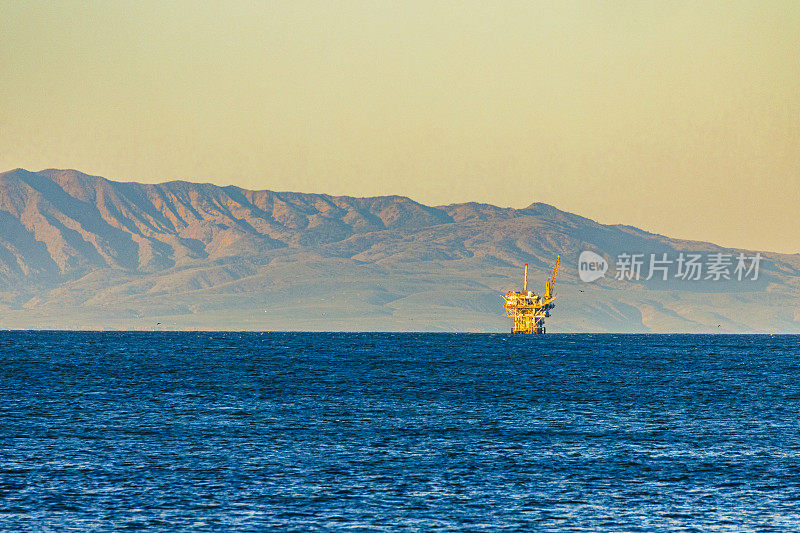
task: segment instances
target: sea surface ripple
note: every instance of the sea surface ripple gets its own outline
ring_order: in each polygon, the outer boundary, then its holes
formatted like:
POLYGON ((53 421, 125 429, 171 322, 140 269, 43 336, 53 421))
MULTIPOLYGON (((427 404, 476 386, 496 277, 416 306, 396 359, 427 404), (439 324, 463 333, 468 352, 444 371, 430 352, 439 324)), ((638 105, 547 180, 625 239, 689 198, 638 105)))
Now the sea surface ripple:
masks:
POLYGON ((489 334, 0 332, 0 531, 30 531, 788 531, 800 531, 800 336, 550 335, 536 337, 489 334))

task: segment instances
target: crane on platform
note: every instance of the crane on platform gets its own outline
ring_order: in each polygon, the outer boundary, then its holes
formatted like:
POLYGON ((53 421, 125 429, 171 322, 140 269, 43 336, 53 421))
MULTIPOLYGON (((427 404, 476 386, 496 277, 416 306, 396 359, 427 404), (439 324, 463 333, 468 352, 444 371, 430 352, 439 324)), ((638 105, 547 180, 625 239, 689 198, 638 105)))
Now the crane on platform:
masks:
POLYGON ((545 285, 545 292, 543 296, 527 290, 528 263, 525 264, 523 286, 522 292, 512 291, 501 295, 507 316, 513 318, 512 333, 517 334, 542 334, 546 332, 544 319, 550 316, 549 311, 556 306, 553 302, 556 298, 555 289, 555 282, 560 264, 560 255, 558 255, 553 268, 551 276, 547 278, 545 285))

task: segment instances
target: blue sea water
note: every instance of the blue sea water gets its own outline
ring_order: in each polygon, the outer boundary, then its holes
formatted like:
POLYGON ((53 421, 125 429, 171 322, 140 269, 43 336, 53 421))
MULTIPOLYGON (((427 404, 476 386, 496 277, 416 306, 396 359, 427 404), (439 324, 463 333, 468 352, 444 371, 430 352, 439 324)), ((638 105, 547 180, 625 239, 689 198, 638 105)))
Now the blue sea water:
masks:
POLYGON ((799 531, 800 525, 800 337, 796 336, 379 334, 258 333, 122 333, 0 332, 0 529, 6 531, 342 531, 799 531))

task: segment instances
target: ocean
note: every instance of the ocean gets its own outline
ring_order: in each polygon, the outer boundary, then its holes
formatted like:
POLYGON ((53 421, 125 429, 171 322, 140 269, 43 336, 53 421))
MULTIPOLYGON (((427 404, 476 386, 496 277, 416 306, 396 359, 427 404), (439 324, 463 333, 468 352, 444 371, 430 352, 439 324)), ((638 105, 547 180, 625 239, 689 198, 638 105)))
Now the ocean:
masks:
POLYGON ((800 517, 800 336, 729 335, 576 335, 516 336, 496 334, 0 332, 0 531, 799 531, 800 517))

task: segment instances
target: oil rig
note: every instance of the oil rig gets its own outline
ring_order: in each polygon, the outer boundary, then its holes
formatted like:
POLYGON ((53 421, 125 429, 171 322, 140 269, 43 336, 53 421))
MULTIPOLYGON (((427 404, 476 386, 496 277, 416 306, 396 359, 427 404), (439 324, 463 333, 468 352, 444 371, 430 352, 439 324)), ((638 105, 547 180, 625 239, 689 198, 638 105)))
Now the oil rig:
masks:
POLYGON ((554 286, 560 263, 560 255, 558 255, 551 275, 546 281, 545 292, 543 296, 527 290, 527 281, 528 263, 525 264, 523 292, 510 291, 502 296, 507 316, 513 318, 512 334, 542 334, 546 333, 545 324, 545 318, 550 316, 549 310, 556 306, 553 302, 555 298, 554 286))

